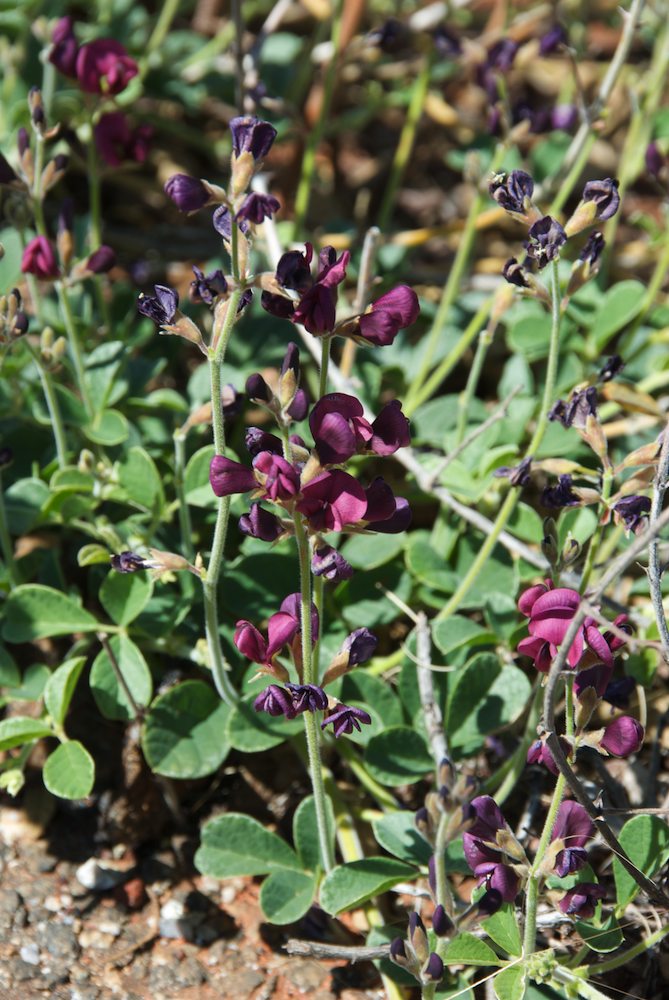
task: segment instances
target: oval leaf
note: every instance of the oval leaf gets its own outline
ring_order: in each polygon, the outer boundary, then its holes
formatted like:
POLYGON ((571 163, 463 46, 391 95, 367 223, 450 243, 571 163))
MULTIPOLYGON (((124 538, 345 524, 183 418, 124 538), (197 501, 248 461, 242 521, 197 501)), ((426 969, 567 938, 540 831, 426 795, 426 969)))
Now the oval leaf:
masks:
POLYGON ((301 865, 294 851, 277 835, 267 830, 257 821, 245 815, 230 813, 213 818, 203 827, 201 845, 195 854, 195 865, 200 873, 222 879, 240 875, 260 875, 288 869, 291 873, 301 873, 301 865))
POLYGON ((443 955, 444 963, 453 965, 458 964, 478 966, 499 966, 501 961, 489 945, 473 935, 468 933, 460 933, 449 942, 443 955))
POLYGON ((53 730, 43 720, 27 717, 16 716, 0 721, 0 751, 13 748, 43 737, 54 735, 53 730))
POLYGON ((78 604, 74 599, 52 588, 36 584, 28 584, 17 587, 10 595, 5 606, 5 619, 2 632, 3 636, 7 641, 16 643, 29 642, 37 639, 80 632, 94 631, 100 626, 95 618, 78 604))
MULTIPOLYGON (((650 877, 664 864, 669 854, 669 826, 659 816, 638 815, 630 819, 624 824, 619 837, 619 841, 633 863, 645 874, 650 877)), ((626 907, 635 897, 640 890, 636 882, 614 856, 613 863, 613 870, 616 888, 618 914, 623 912, 626 907)))
POLYGON ((43 768, 43 778, 46 788, 53 794, 59 797, 69 799, 79 799, 87 797, 92 791, 95 773, 95 765, 92 757, 79 741, 69 741, 61 744, 48 758, 43 768))
POLYGON ((46 709, 53 720, 58 726, 62 726, 79 677, 86 661, 85 657, 81 656, 67 660, 50 675, 44 690, 44 698, 46 709))
POLYGON ((270 874, 263 884, 260 893, 260 904, 264 914, 271 923, 282 925, 291 923, 301 918, 308 910, 312 904, 316 889, 316 880, 314 876, 291 871, 279 871, 270 874))
MULTIPOLYGON (((109 719, 127 721, 134 719, 135 711, 123 685, 119 680, 106 651, 102 649, 92 665, 89 681, 93 696, 102 715, 109 719)), ((153 688, 150 670, 139 648, 125 634, 110 638, 110 645, 118 666, 126 685, 136 704, 142 707, 148 706, 152 696, 153 688)))
POLYGON ((320 897, 320 904, 325 911, 333 915, 358 906, 402 881, 415 877, 416 869, 392 858, 370 857, 335 867, 325 878, 321 886, 320 897))
MULTIPOLYGON (((322 867, 321 853, 316 815, 315 801, 313 796, 307 796, 299 805, 293 817, 293 840, 299 857, 304 868, 313 873, 322 867)), ((335 818, 330 798, 325 798, 325 805, 326 819, 330 843, 334 847, 335 837, 335 818)))
POLYGON ((525 967, 520 964, 507 967, 497 974, 493 980, 493 985, 496 997, 500 1000, 523 1000, 526 991, 527 979, 527 973, 525 967))
POLYGON ((509 903, 505 903, 494 915, 483 921, 481 925, 491 939, 510 955, 516 958, 522 954, 522 944, 520 931, 517 921, 515 907, 509 903))
POLYGON ((122 573, 111 570, 101 585, 99 595, 101 603, 107 613, 116 624, 123 626, 127 625, 135 619, 142 611, 150 599, 153 589, 153 582, 144 572, 122 573))
POLYGON ((223 736, 229 708, 206 683, 192 679, 174 687, 154 701, 145 720, 142 733, 142 748, 148 764, 158 774, 181 779, 202 777, 212 773, 220 766, 230 749, 223 736))
POLYGON ((365 763, 372 776, 382 784, 392 786, 417 782, 435 767, 424 738, 413 729, 403 726, 397 726, 386 730, 371 739, 365 751, 365 763))

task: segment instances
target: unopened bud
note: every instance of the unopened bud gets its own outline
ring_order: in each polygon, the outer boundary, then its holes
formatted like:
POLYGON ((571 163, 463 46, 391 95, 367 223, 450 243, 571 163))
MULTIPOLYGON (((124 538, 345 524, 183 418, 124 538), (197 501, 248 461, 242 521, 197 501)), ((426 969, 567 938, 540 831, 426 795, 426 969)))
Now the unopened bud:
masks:
POLYGON ((42 136, 46 129, 46 122, 41 91, 38 87, 34 86, 30 90, 28 96, 28 102, 30 113, 31 121, 36 131, 42 136))
POLYGON ((542 552, 551 566, 556 567, 559 561, 559 555, 557 529, 555 521, 551 516, 544 519, 543 528, 544 533, 541 544, 542 552))
POLYGON ((410 915, 408 939, 417 959, 421 963, 427 962, 429 955, 429 944, 427 934, 423 923, 418 913, 414 912, 410 915))

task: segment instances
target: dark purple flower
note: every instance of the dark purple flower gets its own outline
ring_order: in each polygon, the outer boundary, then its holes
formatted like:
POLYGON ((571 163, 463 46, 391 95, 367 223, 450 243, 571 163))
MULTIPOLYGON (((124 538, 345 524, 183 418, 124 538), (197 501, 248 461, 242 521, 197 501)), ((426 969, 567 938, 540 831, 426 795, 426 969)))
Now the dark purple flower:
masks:
POLYGON ((299 473, 293 465, 281 456, 269 451, 262 451, 254 458, 253 465, 255 476, 255 483, 263 488, 266 496, 275 501, 279 501, 291 499, 300 492, 300 480, 299 473))
POLYGON ((453 922, 449 917, 441 903, 435 907, 432 917, 432 925, 434 932, 437 937, 444 937, 449 935, 453 930, 453 922))
MULTIPOLYGON (((214 212, 212 218, 212 224, 215 230, 225 241, 229 243, 232 237, 232 227, 233 223, 230 211, 226 206, 220 205, 214 212)), ((240 219, 237 224, 242 233, 249 233, 249 223, 244 219, 240 219)))
POLYGON ((543 490, 541 503, 546 507, 554 509, 558 509, 564 507, 578 505, 580 501, 577 495, 574 493, 572 488, 573 484, 571 475, 559 475, 557 485, 553 487, 548 487, 543 490))
POLYGON ((405 942, 402 938, 398 937, 391 942, 389 947, 390 959, 395 963, 405 968, 409 963, 405 942))
POLYGON ((250 622, 246 620, 240 620, 236 624, 233 640, 239 651, 253 662, 266 665, 269 659, 267 642, 258 629, 250 622))
POLYGON ((572 104, 562 104, 556 106, 550 114, 550 123, 553 129, 557 129, 565 131, 570 131, 577 125, 579 118, 579 113, 577 108, 572 104))
POLYGON ((399 497, 394 497, 395 507, 394 512, 388 517, 382 520, 374 521, 369 521, 366 526, 368 530, 370 530, 381 533, 400 533, 407 530, 411 522, 412 516, 410 507, 408 502, 405 498, 399 497))
POLYGON ((250 508, 249 513, 241 516, 239 520, 239 529, 244 535, 262 540, 266 542, 273 542, 281 535, 284 530, 282 523, 275 515, 261 507, 259 503, 253 503, 250 508))
POLYGON ((53 247, 47 237, 39 235, 28 242, 24 250, 21 263, 21 272, 32 274, 42 280, 53 280, 58 278, 60 272, 53 247))
POLYGON ((153 128, 148 125, 139 125, 133 129, 125 114, 121 112, 109 112, 102 115, 96 124, 94 130, 95 143, 99 154, 108 166, 120 166, 123 161, 132 161, 143 164, 148 155, 150 141, 153 135, 153 128))
POLYGON ((505 901, 501 893, 495 889, 488 888, 481 898, 476 902, 478 913, 484 917, 492 916, 501 909, 505 901))
POLYGON ((387 346, 392 344, 398 332, 414 323, 421 311, 416 293, 406 285, 399 285, 386 293, 372 303, 368 311, 359 317, 354 336, 372 346, 387 346))
POLYGON ((311 271, 311 263, 313 255, 313 248, 311 243, 305 243, 305 253, 297 250, 289 251, 283 254, 279 260, 276 270, 276 281, 282 287, 302 295, 306 293, 312 286, 314 281, 311 271))
POLYGON ((257 488, 258 483, 251 469, 222 455, 215 455, 212 459, 210 467, 210 482, 214 493, 220 497, 247 492, 257 488))
POLYGON ((503 466, 495 469, 493 475, 497 478, 505 478, 509 479, 511 485, 521 487, 527 485, 530 480, 530 473, 532 460, 531 457, 527 457, 514 467, 503 466))
POLYGON ((400 448, 410 445, 409 421, 402 411, 402 403, 398 400, 392 400, 384 406, 372 424, 373 434, 370 445, 371 451, 382 456, 392 455, 400 448))
POLYGON ((321 687, 311 684, 297 684, 287 683, 286 686, 291 694, 295 714, 300 714, 307 711, 324 711, 328 705, 328 697, 321 687))
POLYGON ((504 901, 512 901, 518 892, 519 878, 515 872, 505 861, 506 856, 499 845, 498 833, 508 836, 512 836, 501 810, 490 796, 480 796, 472 800, 473 821, 463 836, 463 846, 465 857, 469 866, 477 877, 479 885, 485 885, 487 892, 491 890, 499 893, 504 901))
POLYGON ((573 689, 574 694, 577 699, 581 700, 588 689, 592 688, 595 692, 598 698, 602 698, 607 687, 613 670, 613 661, 609 664, 599 663, 578 672, 574 678, 573 689))
POLYGON ((102 94, 108 96, 117 94, 124 90, 132 78, 138 74, 139 68, 136 62, 128 54, 123 45, 111 38, 101 38, 84 45, 79 49, 76 60, 76 75, 80 87, 85 92, 102 94))
POLYGON ((12 448, 8 446, 0 447, 0 470, 3 470, 10 466, 13 460, 13 452, 12 448))
MULTIPOLYGON (((528 764, 537 764, 544 767, 557 778, 559 770, 552 754, 545 741, 541 739, 537 739, 530 747, 527 753, 526 760, 528 764)), ((571 759, 573 752, 571 744, 563 737, 559 737, 561 747, 567 759, 571 759)))
MULTIPOLYGON (((282 630, 288 628, 287 622, 289 618, 292 622, 293 636, 301 632, 301 594, 297 592, 286 596, 280 606, 280 611, 270 618, 268 624, 268 629, 270 637, 270 647, 272 644, 272 637, 282 630), (281 616, 286 619, 282 623, 281 616), (272 622, 276 622, 276 626, 274 628, 272 622)), ((319 631, 319 620, 318 611, 312 602, 311 611, 311 623, 312 643, 317 642, 319 631)))
POLYGON ((111 566, 116 572, 123 573, 130 573, 149 568, 148 564, 142 557, 131 551, 125 551, 119 554, 111 556, 111 566))
MULTIPOLYGON (((245 385, 246 393, 251 400, 267 403, 271 401, 273 397, 272 393, 264 378, 258 373, 254 373, 248 377, 245 385)), ((259 452, 263 448, 257 448, 259 452)), ((259 430, 255 428, 252 430, 259 430)))
POLYGON ((567 43, 567 33, 561 24, 555 24, 542 35, 539 42, 539 52, 541 56, 545 56, 557 51, 567 43))
POLYGON ((182 173, 177 173, 168 179, 164 187, 165 192, 181 212, 190 214, 198 211, 208 204, 211 196, 207 187, 201 180, 182 173))
POLYGON ((624 370, 625 364, 620 355, 614 355, 609 358, 605 364, 600 370, 597 377, 599 382, 607 382, 617 377, 624 370))
POLYGON ((531 288, 530 276, 529 272, 521 265, 515 257, 511 257, 505 263, 502 270, 502 275, 508 283, 520 288, 531 288))
POLYGON ((609 682, 603 695, 603 699, 614 707, 619 708, 624 708, 628 707, 630 697, 636 686, 635 678, 628 676, 609 682))
POLYGON ((503 38, 498 41, 488 50, 486 64, 488 69, 497 71, 503 74, 508 72, 512 66, 519 47, 517 43, 509 38, 503 38))
POLYGON ((651 507, 651 501, 649 497, 638 495, 630 495, 620 499, 613 505, 614 519, 617 523, 623 523, 626 532, 638 533, 644 527, 644 518, 648 517, 651 507))
POLYGON ((489 191, 492 198, 504 209, 515 216, 525 219, 531 204, 534 187, 533 177, 521 170, 514 170, 507 174, 503 173, 495 175, 489 185, 489 191))
POLYGON ((2 153, 0 153, 0 185, 9 185, 19 180, 16 173, 2 153))
POLYGON ((256 712, 264 711, 270 715, 276 717, 282 715, 289 719, 295 718, 297 712, 294 706, 291 693, 279 685, 271 684, 260 693, 256 698, 254 702, 254 708, 256 712))
POLYGON ((554 405, 548 415, 550 420, 557 420, 566 428, 576 427, 578 429, 586 429, 588 416, 597 416, 597 389, 592 386, 575 392, 567 403, 559 399, 554 405))
POLYGON ((320 335, 333 331, 336 319, 336 286, 344 280, 350 256, 349 251, 344 251, 338 259, 332 247, 326 246, 319 255, 319 271, 315 282, 301 298, 293 313, 294 322, 301 323, 311 334, 320 335))
POLYGON ((361 709, 343 704, 340 704, 328 714, 321 724, 321 729, 326 729, 324 728, 332 723, 333 729, 333 734, 336 740, 343 735, 352 734, 354 727, 357 731, 361 731, 361 724, 371 724, 371 717, 368 713, 361 709))
POLYGON ((309 419, 309 425, 320 461, 324 464, 340 464, 346 461, 359 450, 364 449, 373 437, 372 427, 363 416, 363 405, 354 397, 344 393, 331 393, 322 397, 312 409, 309 419))
POLYGON ((456 34, 443 24, 437 26, 432 34, 435 48, 439 56, 446 59, 453 59, 458 57, 462 53, 462 48, 459 40, 456 34))
POLYGON ((367 508, 364 516, 365 520, 373 523, 386 520, 394 515, 396 511, 396 499, 391 488, 382 477, 376 477, 365 491, 367 502, 367 508))
MULTIPOLYGON (((275 435, 255 427, 250 427, 246 429, 245 438, 245 445, 251 456, 255 458, 259 454, 264 451, 273 453, 281 456, 283 452, 283 444, 280 438, 275 435)), ((247 382, 247 394, 252 395, 248 390, 249 388, 247 382)), ((251 398, 258 398, 254 394, 251 398)))
POLYGON ((336 469, 325 472, 311 480, 302 489, 302 499, 297 502, 297 510, 308 518, 312 528, 317 531, 341 531, 345 525, 358 523, 365 515, 367 501, 363 488, 354 478, 341 470, 336 469))
POLYGON ((235 217, 237 221, 244 220, 257 225, 261 224, 265 218, 269 218, 280 209, 280 203, 274 196, 253 192, 247 195, 235 217))
MULTIPOLYGON (((614 618, 613 625, 620 631, 629 635, 635 634, 635 627, 626 614, 622 613, 614 618)), ((612 652, 620 648, 625 644, 625 640, 609 631, 604 632, 604 638, 612 652)))
POLYGON ((589 265, 592 268, 599 263, 600 258, 605 246, 605 241, 601 232, 595 231, 589 237, 579 254, 578 259, 589 265))
POLYGON ((551 836, 551 842, 559 841, 565 846, 557 852, 554 870, 559 877, 563 877, 581 869, 587 863, 587 853, 584 848, 594 831, 594 826, 583 806, 571 799, 561 802, 551 836))
POLYGON ((170 326, 174 321, 179 301, 178 293, 168 286, 154 285, 155 296, 140 295, 137 302, 137 309, 140 314, 146 316, 160 326, 170 326))
POLYGON ((444 965, 442 960, 436 952, 431 952, 429 957, 422 970, 422 978, 424 982, 432 983, 436 983, 440 982, 444 974, 444 965))
POLYGON ((606 221, 616 213, 620 204, 620 197, 618 191, 619 183, 617 179, 608 178, 587 182, 584 188, 582 198, 583 202, 594 202, 596 209, 595 218, 600 221, 606 221))
POLYGON ((85 267, 86 271, 96 274, 106 273, 116 264, 116 253, 108 246, 102 245, 88 257, 85 263, 85 267))
POLYGON ((664 166, 666 161, 659 148, 656 142, 652 142, 646 147, 645 158, 646 171, 656 178, 659 177, 661 171, 664 166))
POLYGON ((344 557, 330 545, 322 545, 313 552, 311 563, 311 569, 314 576, 322 576, 330 582, 337 582, 353 577, 353 569, 344 557))
POLYGON ((531 226, 528 233, 528 239, 524 245, 529 257, 537 261, 537 265, 541 270, 548 262, 558 259, 560 251, 567 238, 565 231, 558 221, 549 216, 545 216, 531 226))
POLYGON ((620 716, 607 726, 599 744, 600 748, 612 756, 623 758, 639 751, 643 744, 645 733, 644 727, 635 719, 629 716, 620 716))
POLYGON ((240 116, 232 119, 229 125, 232 136, 232 147, 234 156, 238 157, 243 153, 250 153, 255 161, 263 159, 269 151, 277 135, 276 129, 269 123, 252 116, 240 116))
POLYGON ((558 906, 562 913, 576 915, 580 918, 587 919, 592 917, 595 913, 597 901, 605 897, 606 893, 602 886, 592 883, 581 882, 566 892, 564 897, 559 901, 558 906))
POLYGON ((395 18, 391 17, 385 20, 380 26, 373 29, 367 34, 365 40, 368 45, 377 47, 387 54, 393 54, 400 50, 407 39, 409 34, 407 27, 401 22, 395 18))
POLYGON ((73 19, 69 16, 65 16, 56 23, 51 37, 52 47, 47 58, 64 76, 72 78, 76 77, 76 65, 79 48, 73 29, 73 19))
POLYGON ((341 646, 340 653, 348 654, 348 666, 351 667, 366 663, 373 655, 378 645, 378 638, 367 627, 361 627, 349 634, 341 646))
POLYGON ((193 302, 199 302, 201 301, 210 306, 213 304, 216 298, 226 293, 228 288, 226 279, 221 270, 217 269, 205 275, 200 268, 193 266, 194 279, 190 285, 190 297, 193 302))

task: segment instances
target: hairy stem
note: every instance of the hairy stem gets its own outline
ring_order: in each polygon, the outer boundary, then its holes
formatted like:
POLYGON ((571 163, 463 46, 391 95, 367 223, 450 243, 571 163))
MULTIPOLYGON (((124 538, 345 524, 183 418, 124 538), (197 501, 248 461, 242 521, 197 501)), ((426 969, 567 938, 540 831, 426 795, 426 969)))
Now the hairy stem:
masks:
POLYGON ((186 460, 185 452, 186 436, 181 429, 177 429, 173 434, 174 448, 174 484, 178 505, 178 511, 181 539, 181 547, 182 553, 191 563, 194 557, 194 551, 192 539, 192 525, 189 507, 186 498, 184 482, 184 476, 186 460))

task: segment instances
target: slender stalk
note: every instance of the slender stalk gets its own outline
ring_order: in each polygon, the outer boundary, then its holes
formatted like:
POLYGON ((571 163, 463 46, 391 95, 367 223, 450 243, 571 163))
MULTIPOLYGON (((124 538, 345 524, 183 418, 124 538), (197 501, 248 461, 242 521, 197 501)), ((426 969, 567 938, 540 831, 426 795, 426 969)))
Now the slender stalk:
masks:
MULTIPOLYGON (((380 229, 373 225, 366 232, 363 244, 355 298, 353 308, 355 313, 362 313, 365 309, 370 282, 373 263, 376 246, 380 236, 380 229)), ((353 367, 358 345, 354 340, 349 338, 345 342, 340 361, 340 371, 347 379, 350 375, 353 367)))
POLYGON ((491 334, 487 327, 480 332, 476 350, 465 388, 458 401, 458 416, 454 443, 456 447, 461 444, 465 434, 469 409, 472 400, 476 392, 486 354, 492 341, 491 334))
POLYGON ((420 70, 413 83, 406 117, 395 153, 379 211, 377 223, 380 230, 384 231, 388 226, 395 204, 395 200, 399 186, 402 180, 415 143, 417 128, 422 114, 429 85, 434 58, 432 46, 429 53, 424 56, 420 70))
POLYGON ((44 167, 45 145, 44 139, 35 131, 35 153, 33 187, 33 207, 37 232, 41 235, 46 236, 46 229, 42 199, 42 176, 44 167))
MULTIPOLYGON (((456 254, 429 334, 419 370, 409 386, 405 409, 410 410, 416 407, 415 398, 423 387, 423 383, 430 369, 431 363, 449 313, 459 292, 477 232, 477 220, 482 210, 485 196, 484 192, 478 186, 472 200, 456 254)), ((490 166, 491 173, 496 170, 504 154, 504 146, 498 146, 490 166)))
POLYGON ((326 394, 329 362, 330 354, 330 337, 323 337, 321 343, 321 360, 319 372, 319 398, 321 398, 326 394))
POLYGON ((558 810, 563 798, 566 782, 564 777, 561 773, 557 779, 552 799, 528 880, 526 891, 525 924, 523 946, 523 956, 527 958, 534 953, 536 941, 536 925, 538 894, 542 877, 539 871, 554 828, 558 810))
POLYGON ((301 173, 295 200, 294 219, 292 231, 292 239, 296 238, 303 228, 309 205, 317 152, 329 113, 335 86, 341 31, 343 0, 337 0, 334 6, 331 33, 332 54, 325 75, 320 113, 308 136, 302 163, 301 173))
POLYGON ((28 341, 23 340, 34 361, 38 371, 53 433, 58 464, 61 469, 67 464, 67 446, 64 426, 53 382, 50 374, 43 364, 39 356, 39 351, 33 348, 28 341))
POLYGON ((98 632, 97 637, 106 654, 113 672, 120 687, 124 693, 129 704, 134 717, 137 721, 143 717, 143 710, 137 702, 127 682, 107 635, 103 632, 98 632))
MULTIPOLYGON (((554 396, 559 352, 559 338, 561 314, 560 307, 560 294, 558 278, 558 261, 553 261, 551 265, 551 285, 552 321, 546 379, 540 412, 532 439, 526 453, 526 457, 533 457, 541 444, 548 425, 548 416, 554 396)), ((458 608, 476 580, 519 501, 519 491, 511 487, 504 501, 490 532, 462 581, 443 609, 436 616, 438 620, 447 618, 458 608)))
MULTIPOLYGON (((326 799, 320 750, 321 733, 315 713, 308 711, 303 713, 310 771, 323 869, 327 873, 333 868, 335 863, 327 828, 326 799)), ((300 570, 301 614, 301 634, 303 679, 305 684, 312 684, 316 683, 312 653, 312 630, 311 626, 312 600, 309 543, 301 515, 295 511, 293 518, 300 570)))
POLYGON ((599 551, 604 530, 604 525, 601 518, 607 507, 607 502, 610 498, 613 480, 613 470, 608 463, 603 473, 600 509, 600 516, 595 531, 591 537, 579 589, 579 594, 584 594, 586 590, 595 565, 596 559, 599 551))
POLYGON ((179 522, 180 526, 182 553, 191 563, 194 557, 194 549, 192 539, 192 525, 189 507, 186 500, 184 481, 186 436, 181 429, 177 429, 173 434, 174 446, 174 484, 177 497, 179 522))
POLYGON ((450 889, 446 873, 445 854, 447 843, 446 837, 451 816, 447 813, 442 813, 439 823, 435 843, 434 857, 436 882, 436 902, 442 905, 449 915, 453 916, 455 911, 453 896, 450 889))
POLYGON ((75 371, 79 391, 86 410, 89 416, 93 416, 94 410, 86 382, 85 368, 77 333, 72 309, 67 290, 59 281, 56 285, 58 297, 75 371))
POLYGON ((13 546, 9 532, 4 501, 4 491, 1 471, 0 474, 0 546, 12 589, 21 582, 19 571, 15 563, 13 546))
MULTIPOLYGON (((146 57, 150 56, 153 52, 160 48, 166 37, 172 23, 178 11, 180 0, 166 0, 163 4, 146 47, 146 57)), ((145 58, 144 63, 148 62, 145 58)))

